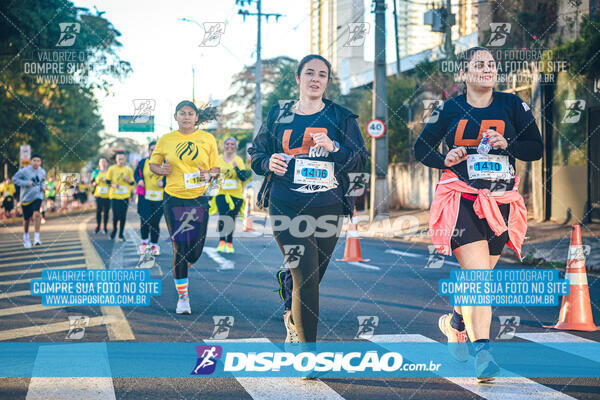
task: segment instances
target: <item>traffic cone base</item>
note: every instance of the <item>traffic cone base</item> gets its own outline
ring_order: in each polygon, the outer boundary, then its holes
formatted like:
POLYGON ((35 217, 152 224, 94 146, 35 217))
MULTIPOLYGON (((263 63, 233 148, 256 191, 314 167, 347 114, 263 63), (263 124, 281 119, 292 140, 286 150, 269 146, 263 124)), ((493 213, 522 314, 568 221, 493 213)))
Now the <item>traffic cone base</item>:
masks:
POLYGON ((352 217, 346 234, 346 238, 344 256, 342 259, 338 259, 335 261, 356 262, 365 261, 369 261, 369 259, 363 259, 360 244, 360 240, 357 225, 354 219, 356 214, 356 210, 354 210, 354 217, 352 217))
POLYGON ((546 328, 564 330, 593 331, 600 329, 594 324, 586 272, 585 265, 585 257, 582 250, 581 228, 580 225, 573 225, 567 263, 565 278, 569 280, 570 286, 568 296, 563 296, 558 321, 554 326, 542 326, 546 328))

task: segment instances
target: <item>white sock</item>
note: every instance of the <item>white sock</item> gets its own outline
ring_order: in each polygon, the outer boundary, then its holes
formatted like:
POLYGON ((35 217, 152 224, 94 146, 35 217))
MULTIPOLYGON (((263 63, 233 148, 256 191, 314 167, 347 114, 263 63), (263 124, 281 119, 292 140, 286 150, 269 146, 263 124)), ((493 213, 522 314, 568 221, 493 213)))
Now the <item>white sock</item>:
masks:
POLYGON ((150 245, 155 245, 155 246, 159 244, 157 243, 150 242, 150 245))
POLYGON ((24 241, 29 241, 29 233, 24 233, 24 241))
POLYGON ((143 245, 147 245, 148 243, 148 239, 142 239, 142 243, 143 245))
POLYGON ((39 232, 35 232, 34 235, 34 239, 35 241, 39 241, 40 239, 39 232))

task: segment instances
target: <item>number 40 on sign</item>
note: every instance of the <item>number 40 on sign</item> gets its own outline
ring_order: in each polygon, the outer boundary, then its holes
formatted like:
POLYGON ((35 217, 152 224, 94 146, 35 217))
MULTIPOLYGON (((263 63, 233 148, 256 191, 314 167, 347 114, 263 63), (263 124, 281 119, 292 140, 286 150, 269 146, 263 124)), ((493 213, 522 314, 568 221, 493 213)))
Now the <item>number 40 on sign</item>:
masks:
POLYGON ((382 120, 378 119, 372 119, 367 125, 367 132, 372 138, 376 139, 381 138, 385 134, 386 128, 385 124, 382 120))

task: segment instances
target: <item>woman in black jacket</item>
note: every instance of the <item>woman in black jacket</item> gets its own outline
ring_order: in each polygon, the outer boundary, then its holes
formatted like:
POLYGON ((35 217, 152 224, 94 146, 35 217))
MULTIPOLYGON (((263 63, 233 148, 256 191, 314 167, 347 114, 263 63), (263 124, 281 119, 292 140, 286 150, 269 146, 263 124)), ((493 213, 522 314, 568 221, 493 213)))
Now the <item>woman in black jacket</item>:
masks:
POLYGON ((353 198, 346 195, 349 184, 348 173, 360 171, 367 161, 368 155, 360 130, 356 121, 357 115, 323 97, 326 88, 331 79, 331 67, 329 61, 318 55, 308 55, 300 61, 296 74, 296 80, 299 87, 299 100, 283 102, 271 109, 249 151, 252 157, 251 167, 258 175, 268 175, 265 179, 271 186, 264 199, 265 207, 268 202, 273 228, 273 233, 293 277, 292 308, 284 314, 287 342, 316 342, 319 307, 319 284, 325 272, 338 239, 344 215, 351 215, 353 207, 353 198))

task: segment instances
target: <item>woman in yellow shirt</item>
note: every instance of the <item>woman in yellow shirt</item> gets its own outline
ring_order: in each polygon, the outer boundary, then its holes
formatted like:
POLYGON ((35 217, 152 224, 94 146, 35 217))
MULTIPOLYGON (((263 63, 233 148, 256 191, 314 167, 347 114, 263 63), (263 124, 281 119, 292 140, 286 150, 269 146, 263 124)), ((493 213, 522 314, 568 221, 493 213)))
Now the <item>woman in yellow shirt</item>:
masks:
POLYGON ((107 175, 107 181, 110 185, 109 192, 109 197, 111 201, 111 206, 113 214, 113 230, 110 235, 111 239, 115 238, 117 230, 117 223, 120 222, 119 237, 119 241, 124 241, 124 228, 126 217, 128 204, 134 182, 133 171, 129 166, 125 165, 126 159, 126 154, 121 151, 116 154, 116 165, 112 165, 108 170, 107 175))
POLYGON ((97 226, 94 233, 99 233, 101 226, 101 222, 103 222, 103 233, 107 234, 107 225, 110 207, 109 190, 109 184, 107 183, 108 167, 108 161, 105 157, 101 157, 98 163, 99 169, 92 179, 92 184, 94 188, 93 196, 95 197, 96 203, 96 214, 97 226))
POLYGON ((232 243, 236 217, 239 213, 241 207, 243 203, 243 191, 245 182, 247 182, 251 175, 251 171, 246 169, 242 158, 236 154, 237 146, 237 139, 230 137, 224 140, 224 154, 220 157, 221 179, 221 188, 215 200, 220 216, 218 225, 220 240, 217 250, 218 252, 234 253, 232 243))
POLYGON ((138 250, 138 254, 144 254, 148 246, 148 239, 150 236, 150 248, 153 255, 160 255, 160 248, 158 242, 160 234, 160 221, 163 215, 163 208, 162 204, 164 195, 165 177, 153 173, 149 167, 150 165, 149 160, 156 145, 156 141, 152 141, 148 146, 149 156, 140 160, 134 172, 134 176, 139 189, 144 189, 138 192, 138 204, 137 211, 140 218, 140 230, 142 242, 138 250))
POLYGON ((175 284, 179 297, 176 310, 177 314, 191 314, 188 291, 188 265, 196 262, 202 253, 206 235, 209 208, 208 197, 204 196, 211 184, 219 175, 219 161, 216 140, 210 133, 197 129, 199 123, 213 118, 209 114, 212 108, 200 112, 192 101, 182 101, 176 107, 175 116, 179 129, 164 135, 159 139, 150 158, 150 169, 153 173, 166 177, 166 183, 163 204, 165 218, 173 246, 173 271, 175 284))

